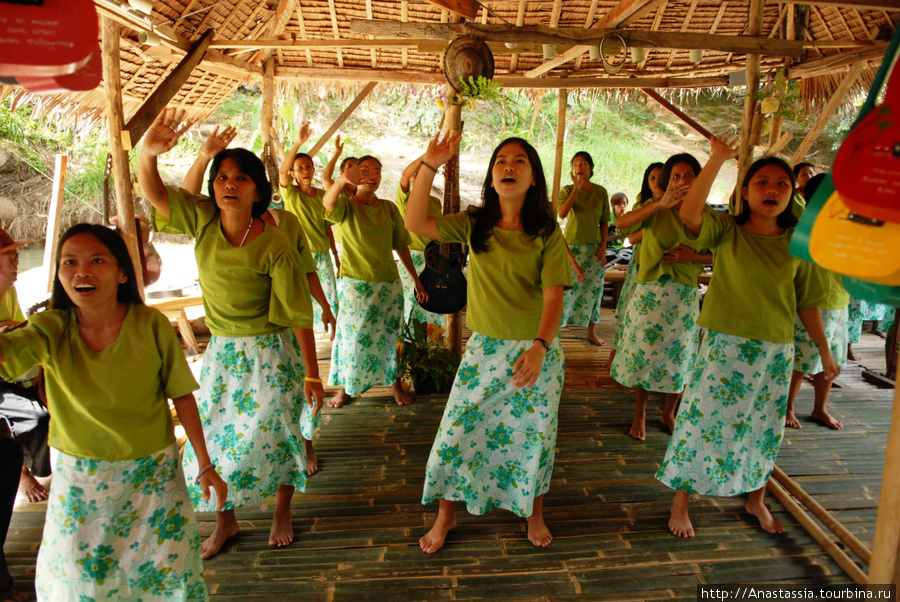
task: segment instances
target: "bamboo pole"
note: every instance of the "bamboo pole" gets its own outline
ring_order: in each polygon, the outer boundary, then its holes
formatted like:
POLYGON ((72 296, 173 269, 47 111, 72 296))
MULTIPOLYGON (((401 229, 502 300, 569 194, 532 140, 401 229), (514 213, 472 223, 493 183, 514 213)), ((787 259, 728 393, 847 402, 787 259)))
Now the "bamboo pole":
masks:
POLYGON ((557 209, 557 205, 561 181, 565 136, 567 103, 568 93, 568 89, 559 89, 559 94, 555 154, 551 202, 555 213, 557 209))
POLYGON ((260 127, 261 139, 263 147, 270 143, 274 109, 274 56, 269 56, 264 65, 264 73, 262 90, 263 96, 260 118, 260 127))
POLYGON ((533 134, 536 122, 542 110, 543 98, 544 93, 542 90, 538 90, 535 95, 536 96, 534 106, 531 122, 529 129, 529 138, 531 138, 533 134))
MULTIPOLYGON (((760 54, 747 54, 746 59, 746 93, 740 135, 739 160, 739 171, 732 204, 735 215, 740 212, 742 201, 740 193, 741 183, 753 159, 753 147, 750 140, 753 117, 756 111, 757 102, 754 97, 759 87, 760 77, 760 54)), ((765 0, 751 0, 749 11, 749 36, 759 36, 761 29, 765 0)))
POLYGON ((774 496, 798 521, 816 541, 844 570, 858 585, 865 585, 868 581, 866 575, 859 567, 805 512, 778 483, 771 478, 766 486, 774 496))
POLYGON ((55 264, 64 199, 64 187, 66 178, 67 160, 67 154, 57 154, 56 157, 51 200, 48 212, 48 219, 45 243, 43 263, 47 270, 48 276, 47 292, 52 292, 52 287, 55 275, 55 264))
MULTIPOLYGON (((446 334, 449 347, 458 357, 462 357, 462 312, 446 315, 446 334)), ((462 125, 462 105, 448 103, 444 110, 443 131, 455 130, 461 133, 462 125)), ((450 208, 450 214, 460 211, 458 193, 453 199, 453 204, 450 208)), ((449 99, 456 92, 451 86, 447 85, 446 94, 449 99)), ((459 171, 457 168, 457 192, 458 188, 459 171)), ((458 147, 455 155, 460 156, 458 147)))
MULTIPOLYGON (((897 560, 900 549, 900 395, 895 385, 891 424, 888 436, 875 531, 872 556, 869 566, 869 584, 900 584, 900 564, 897 560)), ((898 367, 900 367, 900 357, 898 357, 898 367)))
POLYGON ((326 132, 309 151, 308 153, 312 158, 319 152, 324 145, 349 117, 353 112, 378 84, 371 80, 363 89, 326 132))
POLYGON ((130 137, 128 132, 124 130, 124 113, 121 90, 119 41, 120 25, 105 16, 102 20, 102 59, 107 119, 112 159, 118 217, 118 225, 130 254, 134 267, 138 288, 143 298, 144 290, 141 261, 141 250, 137 234, 128 154, 124 149, 124 136, 130 137))
POLYGON ((835 518, 828 510, 823 507, 795 481, 792 479, 777 466, 775 466, 772 475, 776 480, 796 498, 817 518, 843 543, 852 551, 866 564, 870 564, 872 550, 854 535, 835 518))

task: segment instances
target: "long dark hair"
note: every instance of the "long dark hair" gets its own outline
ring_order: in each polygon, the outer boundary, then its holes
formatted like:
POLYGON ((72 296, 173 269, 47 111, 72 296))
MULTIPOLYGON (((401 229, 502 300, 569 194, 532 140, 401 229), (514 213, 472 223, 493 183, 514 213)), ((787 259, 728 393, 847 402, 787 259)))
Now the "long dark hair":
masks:
POLYGON ((253 203, 251 212, 253 217, 258 217, 265 213, 271 201, 272 187, 267 177, 265 166, 257 156, 249 150, 241 148, 234 148, 221 151, 214 158, 210 169, 208 183, 208 195, 215 200, 214 182, 218 174, 222 162, 226 159, 232 159, 237 165, 239 170, 248 176, 254 182, 259 199, 253 203))
POLYGON ((796 226, 798 222, 793 213, 793 196, 796 191, 796 180, 793 172, 789 164, 780 158, 776 157, 767 157, 758 160, 753 163, 748 170, 741 185, 741 195, 742 199, 741 210, 735 217, 735 222, 739 225, 743 225, 749 220, 751 212, 748 199, 743 197, 743 188, 748 186, 753 176, 763 168, 772 165, 779 167, 783 170, 789 178, 791 183, 791 198, 788 203, 786 208, 778 215, 776 223, 780 228, 792 228, 796 226))
POLYGON ((649 179, 652 173, 656 169, 662 169, 665 165, 661 162, 654 162, 647 167, 644 173, 641 185, 640 196, 640 201, 644 202, 648 201, 654 197, 654 194, 649 183, 649 179))
POLYGON ((58 274, 62 251, 66 241, 74 236, 81 234, 90 234, 106 247, 126 276, 127 280, 119 285, 117 291, 117 300, 123 303, 140 305, 144 304, 139 291, 133 264, 124 241, 118 232, 97 224, 79 223, 68 229, 61 237, 58 246, 56 258, 56 272, 52 288, 51 309, 67 310, 75 306, 61 284, 58 274))
POLYGON ((681 153, 672 156, 664 164, 658 180, 658 184, 662 190, 666 190, 668 186, 672 169, 677 165, 681 163, 686 163, 692 168, 695 177, 699 175, 701 170, 701 166, 697 159, 692 155, 688 153, 681 153))
POLYGON ((530 187, 526 193, 524 204, 521 210, 520 218, 524 232, 534 238, 538 236, 548 236, 557 225, 551 214, 551 208, 548 198, 545 176, 539 156, 535 148, 522 138, 512 137, 504 140, 496 147, 490 159, 486 177, 483 186, 483 205, 479 207, 471 207, 467 210, 475 218, 470 239, 472 252, 479 253, 488 251, 488 241, 493 229, 502 217, 498 192, 493 188, 492 171, 500 151, 506 144, 517 143, 522 146, 530 163, 535 184, 530 187))

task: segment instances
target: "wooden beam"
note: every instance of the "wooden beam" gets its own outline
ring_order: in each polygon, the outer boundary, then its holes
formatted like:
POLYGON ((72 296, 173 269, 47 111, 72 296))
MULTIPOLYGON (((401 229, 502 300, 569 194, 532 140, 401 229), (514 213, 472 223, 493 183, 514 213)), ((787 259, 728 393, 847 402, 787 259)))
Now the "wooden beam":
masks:
POLYGON ((59 239, 64 201, 64 189, 66 177, 67 155, 64 153, 56 155, 51 201, 48 210, 43 266, 47 269, 47 293, 52 292, 52 286, 55 279, 56 270, 55 268, 57 248, 59 239))
MULTIPOLYGON (((350 32, 400 39, 429 39, 447 41, 462 35, 475 35, 489 42, 507 43, 577 45, 596 46, 608 33, 615 33, 623 37, 629 47, 656 49, 686 50, 699 49, 714 51, 799 58, 810 44, 794 40, 771 39, 766 36, 731 36, 713 34, 586 28, 513 27, 506 25, 485 25, 477 23, 447 24, 424 23, 418 22, 405 23, 377 20, 352 19, 350 32)), ((865 47, 874 45, 869 40, 841 41, 865 47)))
POLYGON ((864 50, 856 50, 844 52, 813 60, 807 61, 794 65, 786 71, 786 76, 790 79, 800 79, 820 75, 862 61, 879 61, 883 59, 888 45, 887 43, 878 43, 870 49, 864 50))
POLYGON ((900 11, 900 0, 857 0, 853 1, 843 0, 792 0, 793 4, 819 6, 827 6, 839 8, 849 8, 866 10, 900 11))
POLYGON ((121 90, 120 53, 120 25, 108 18, 101 18, 102 30, 101 36, 103 75, 108 130, 110 141, 119 225, 133 264, 138 287, 142 297, 144 288, 142 279, 141 252, 136 229, 128 153, 123 146, 123 135, 128 134, 123 130, 124 118, 121 90))
MULTIPOLYGON (((733 197, 734 201, 733 206, 735 215, 740 213, 742 202, 740 191, 740 184, 753 159, 753 146, 751 142, 751 131, 753 119, 756 110, 757 102, 754 98, 759 88, 760 78, 760 57, 756 55, 747 55, 746 60, 746 86, 743 115, 741 125, 739 147, 739 163, 737 183, 733 197)), ((748 16, 748 33, 753 36, 758 36, 761 32, 765 0, 750 0, 748 16)))
POLYGON ((858 77, 862 67, 862 63, 857 63, 843 79, 816 120, 812 127, 793 155, 790 161, 792 165, 802 160, 818 138, 828 121, 833 115, 839 106, 844 102, 845 98, 851 87, 858 77))
MULTIPOLYGON (((331 22, 333 35, 335 40, 341 39, 337 20, 335 3, 334 0, 328 0, 329 12, 331 22)), ((337 50, 337 62, 339 68, 343 68, 343 56, 342 51, 339 47, 337 50)))
MULTIPOLYGON (((304 17, 303 15, 302 8, 300 2, 296 6, 296 11, 298 19, 300 29, 301 37, 304 41, 308 39, 308 35, 306 30, 304 17)), ((307 60, 307 66, 312 67, 313 65, 311 51, 307 48, 305 52, 307 60)))
POLYGON ((553 177, 551 203, 555 212, 557 208, 557 204, 560 188, 562 171, 566 124, 568 91, 566 88, 559 89, 556 139, 553 177))
MULTIPOLYGON (((527 4, 527 0, 520 0, 517 13, 516 23, 516 27, 521 27, 524 25, 524 21, 527 4)), ((513 74, 518 68, 518 54, 514 53, 511 58, 509 70, 513 74)))
POLYGON ((678 117, 688 125, 707 139, 711 138, 712 134, 705 128, 675 106, 660 95, 654 90, 647 88, 642 88, 641 91, 678 117))
POLYGON ((177 93, 190 76, 192 71, 202 60, 212 39, 213 31, 207 30, 206 34, 193 44, 185 57, 147 99, 127 123, 124 129, 128 137, 127 144, 127 150, 131 150, 142 137, 157 116, 177 93))
MULTIPOLYGON (((598 6, 598 0, 592 0, 588 10, 588 13, 586 17, 584 27, 589 28, 593 25, 597 10, 598 6)), ((581 67, 584 56, 582 55, 577 58, 574 67, 574 71, 579 71, 581 67)))
MULTIPOLYGON (((614 29, 620 25, 624 25, 626 20, 630 19, 634 20, 639 17, 650 12, 666 2, 666 0, 622 0, 605 15, 595 23, 593 29, 614 29)), ((590 45, 573 48, 555 58, 526 73, 526 77, 537 77, 588 52, 590 45)))
MULTIPOLYGON (((285 30, 299 0, 281 0, 278 4, 275 17, 270 23, 269 29, 267 33, 268 37, 273 38, 279 37, 285 30)), ((271 54, 271 50, 267 48, 260 56, 260 61, 264 64, 271 54)))
MULTIPOLYGON (((448 314, 445 320, 446 334, 449 347, 457 357, 462 357, 463 348, 462 339, 462 311, 452 314, 448 314)), ((454 130, 462 134, 462 106, 450 103, 445 106, 442 131, 454 130)), ((459 211, 459 171, 458 167, 459 147, 455 152, 457 164, 455 179, 450 185, 455 187, 450 191, 457 193, 450 196, 450 201, 449 213, 455 213, 459 211)), ((449 97, 455 93, 451 86, 447 85, 444 93, 449 97)), ((445 177, 447 172, 445 167, 445 177)))
POLYGON ((331 137, 341 126, 353 112, 378 84, 376 81, 370 81, 336 120, 328 130, 308 152, 311 157, 314 157, 331 137))
POLYGON ((273 123, 275 87, 274 76, 274 57, 269 56, 264 65, 264 74, 262 90, 263 94, 260 116, 260 127, 261 141, 264 147, 270 142, 271 136, 271 130, 273 123))
POLYGON ((478 17, 479 3, 473 0, 426 0, 426 2, 439 7, 464 18, 474 21, 478 17))

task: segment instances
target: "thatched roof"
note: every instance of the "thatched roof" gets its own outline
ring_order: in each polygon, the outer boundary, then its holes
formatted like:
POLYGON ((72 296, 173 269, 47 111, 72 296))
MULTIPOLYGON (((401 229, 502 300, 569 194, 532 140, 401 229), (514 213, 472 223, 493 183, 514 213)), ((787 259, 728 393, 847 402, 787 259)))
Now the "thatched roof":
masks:
MULTIPOLYGON (((126 0, 94 0, 100 15, 122 23, 120 60, 125 117, 132 115, 206 31, 212 30, 209 47, 172 102, 188 109, 191 119, 205 119, 243 83, 261 83, 267 58, 271 55, 276 83, 312 82, 356 86, 359 82, 442 83, 441 51, 460 33, 473 33, 487 39, 496 63, 495 77, 508 87, 541 88, 606 88, 629 87, 676 88, 729 86, 729 75, 744 70, 748 50, 761 53, 762 76, 786 66, 789 77, 801 80, 804 98, 815 105, 827 101, 852 63, 865 62, 856 90, 869 85, 900 15, 900 0, 773 2, 766 3, 758 36, 751 36, 749 0, 528 0, 475 2, 464 0, 156 0, 149 18, 129 8, 126 0), (631 51, 621 72, 610 76, 599 60, 590 60, 586 49, 612 28, 633 48, 646 48, 646 57, 631 51), (141 45, 137 34, 151 24, 163 41, 159 46, 141 45), (464 20, 438 5, 452 5, 474 16, 464 20), (550 63, 544 60, 544 44, 552 44, 558 54, 550 63), (704 49, 701 60, 698 55, 690 49, 704 49)), ((39 113, 63 106, 82 117, 101 119, 105 110, 103 87, 90 92, 38 99, 39 113)), ((23 89, 0 85, 0 96, 24 96, 23 89)), ((609 36, 604 46, 614 50, 620 47, 609 36)))

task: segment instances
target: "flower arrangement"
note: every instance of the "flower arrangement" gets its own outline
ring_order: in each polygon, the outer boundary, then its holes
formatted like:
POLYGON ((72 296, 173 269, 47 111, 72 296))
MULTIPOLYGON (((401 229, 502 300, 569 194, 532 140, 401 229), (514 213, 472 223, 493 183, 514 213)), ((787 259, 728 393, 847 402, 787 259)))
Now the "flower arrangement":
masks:
POLYGON ((403 379, 412 382, 417 393, 443 392, 448 376, 454 374, 458 367, 460 360, 446 345, 443 337, 444 329, 436 324, 427 323, 414 318, 410 323, 404 325, 403 336, 404 340, 399 364, 404 370, 403 379))
POLYGON ((796 120, 805 116, 805 112, 800 103, 800 92, 798 83, 787 79, 784 68, 776 72, 774 78, 770 75, 767 81, 756 94, 756 99, 761 101, 760 109, 763 114, 779 115, 787 119, 796 120))
POLYGON ((482 76, 464 78, 462 75, 459 79, 461 86, 461 91, 455 94, 449 101, 453 104, 466 104, 469 109, 473 109, 475 105, 476 100, 483 100, 496 104, 502 108, 506 105, 507 98, 499 91, 503 84, 482 76))

